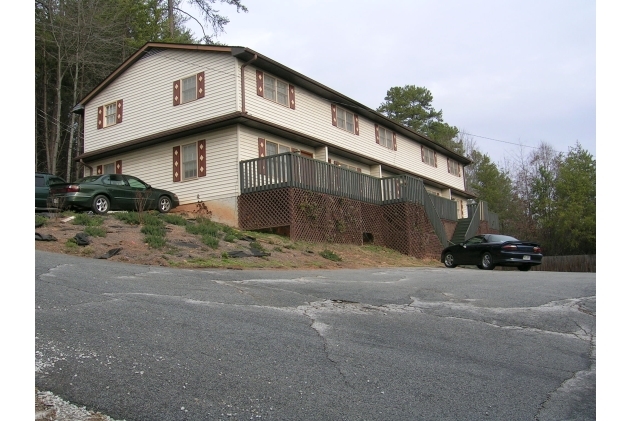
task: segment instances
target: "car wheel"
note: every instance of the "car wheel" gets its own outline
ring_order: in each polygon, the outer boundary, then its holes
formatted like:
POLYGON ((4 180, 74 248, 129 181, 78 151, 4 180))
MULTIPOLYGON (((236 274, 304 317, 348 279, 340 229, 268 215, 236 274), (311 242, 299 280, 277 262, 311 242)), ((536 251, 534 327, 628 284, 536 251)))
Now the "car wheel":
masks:
POLYGON ((518 266, 518 268, 520 271, 528 271, 530 270, 532 266, 530 265, 522 265, 518 266))
POLYGON ((92 207, 93 211, 97 214, 104 214, 108 212, 110 208, 110 204, 109 200, 106 196, 102 195, 98 195, 94 198, 92 207))
POLYGON ((451 268, 455 268, 456 266, 454 257, 452 253, 447 253, 444 258, 444 263, 446 267, 451 268))
POLYGON ((158 208, 159 212, 164 213, 166 213, 170 211, 172 206, 172 203, 170 198, 166 196, 161 196, 159 199, 158 204, 158 208))
POLYGON ((489 252, 485 252, 482 256, 482 263, 481 265, 483 270, 493 270, 495 266, 493 263, 493 260, 491 255, 489 252))

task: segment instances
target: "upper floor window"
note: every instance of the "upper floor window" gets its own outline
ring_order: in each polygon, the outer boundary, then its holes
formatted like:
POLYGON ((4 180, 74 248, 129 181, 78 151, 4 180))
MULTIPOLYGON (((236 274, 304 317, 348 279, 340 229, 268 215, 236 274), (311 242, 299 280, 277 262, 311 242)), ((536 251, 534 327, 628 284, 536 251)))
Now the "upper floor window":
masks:
POLYGON ((375 125, 375 131, 376 143, 377 143, 389 149, 397 151, 396 138, 396 133, 389 130, 376 124, 375 125))
POLYGON ((193 101, 205 97, 205 72, 201 72, 194 75, 188 76, 173 82, 173 105, 175 106, 193 101))
POLYGON ((422 157, 422 161, 427 164, 432 166, 437 167, 437 159, 435 151, 432 150, 425 147, 426 146, 421 146, 422 157))
POLYGON ((341 107, 331 103, 332 120, 332 124, 349 132, 354 134, 359 135, 359 120, 357 115, 350 112, 341 107))
POLYGON ((453 160, 448 158, 448 172, 456 176, 460 176, 461 175, 460 171, 460 167, 459 163, 453 160))
POLYGON ((289 84, 261 71, 257 70, 256 72, 257 78, 257 95, 261 96, 265 98, 295 110, 295 90, 294 86, 289 84))
POLYGON ((114 101, 104 105, 97 108, 97 129, 100 129, 122 123, 123 117, 123 99, 114 101))

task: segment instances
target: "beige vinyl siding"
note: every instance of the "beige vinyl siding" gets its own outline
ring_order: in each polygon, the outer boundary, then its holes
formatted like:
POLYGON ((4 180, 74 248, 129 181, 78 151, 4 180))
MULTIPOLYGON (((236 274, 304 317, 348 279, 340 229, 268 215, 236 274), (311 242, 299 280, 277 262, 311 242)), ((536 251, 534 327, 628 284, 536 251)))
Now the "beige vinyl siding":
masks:
POLYGON ((362 173, 365 174, 370 175, 370 167, 364 164, 349 159, 344 157, 340 157, 333 154, 329 154, 329 160, 330 158, 332 165, 336 161, 342 164, 344 164, 355 167, 360 168, 362 173))
POLYGON ((164 50, 136 62, 86 105, 84 120, 85 152, 92 151, 211 118, 237 111, 237 71, 236 60, 228 54, 169 50, 164 50), (173 106, 173 81, 196 74, 203 71, 205 75, 205 96, 187 103, 173 106), (97 107, 120 99, 124 101, 123 123, 97 130, 97 107))
POLYGON ((239 137, 239 152, 240 160, 246 160, 258 158, 258 138, 263 138, 269 141, 285 145, 291 148, 299 149, 306 152, 314 153, 314 148, 303 144, 288 140, 284 138, 243 126, 240 126, 239 137))
POLYGON ((92 174, 96 174, 96 166, 122 159, 123 173, 135 176, 156 187, 168 190, 178 195, 181 204, 198 203, 197 194, 202 201, 209 201, 236 197, 240 194, 238 177, 236 127, 187 137, 169 142, 90 163, 94 170, 92 174), (207 175, 193 180, 178 182, 173 182, 172 165, 173 146, 195 142, 202 139, 206 140, 207 175))
MULTIPOLYGON (((320 97, 298 86, 295 87, 296 105, 294 110, 258 96, 256 92, 256 67, 252 64, 245 69, 246 110, 250 115, 299 132, 306 135, 322 139, 331 144, 376 160, 381 163, 398 167, 411 174, 424 178, 432 179, 458 189, 464 189, 464 183, 462 178, 449 174, 447 170, 447 158, 437 152, 438 167, 431 167, 421 161, 421 145, 397 132, 397 151, 391 150, 376 143, 374 122, 359 115, 359 136, 332 125, 331 116, 331 102, 320 97)), ((348 111, 354 112, 349 106, 348 111)))

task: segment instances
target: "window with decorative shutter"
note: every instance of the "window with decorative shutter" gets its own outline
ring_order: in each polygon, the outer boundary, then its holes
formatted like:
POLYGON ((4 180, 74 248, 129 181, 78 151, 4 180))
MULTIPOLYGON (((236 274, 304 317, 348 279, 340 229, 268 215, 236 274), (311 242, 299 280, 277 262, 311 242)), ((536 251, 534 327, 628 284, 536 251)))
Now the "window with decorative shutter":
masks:
POLYGON ((337 127, 354 134, 359 135, 359 125, 358 116, 334 104, 331 105, 332 115, 332 119, 333 125, 337 126, 337 127))
POLYGON ((123 101, 121 98, 120 100, 114 101, 101 106, 97 107, 97 129, 101 129, 122 123, 123 119, 123 101))
POLYGON ((422 157, 422 161, 427 164, 435 167, 437 166, 436 159, 436 155, 435 151, 432 150, 425 147, 426 146, 421 146, 422 157))
POLYGON ((102 175, 103 173, 103 166, 101 165, 97 165, 96 169, 97 175, 102 175))
POLYGON ((376 139, 377 143, 387 148, 392 150, 396 150, 396 134, 389 130, 376 124, 375 126, 376 132, 376 139))
POLYGON ((257 95, 269 100, 285 106, 295 110, 295 88, 294 86, 271 75, 258 70, 256 71, 257 89, 257 95))
POLYGON ((456 161, 452 159, 448 158, 447 158, 448 166, 448 172, 453 175, 461 177, 460 164, 456 161))
POLYGON ((191 75, 173 82, 173 105, 175 106, 191 102, 204 97, 205 95, 205 72, 200 72, 194 75, 191 75))

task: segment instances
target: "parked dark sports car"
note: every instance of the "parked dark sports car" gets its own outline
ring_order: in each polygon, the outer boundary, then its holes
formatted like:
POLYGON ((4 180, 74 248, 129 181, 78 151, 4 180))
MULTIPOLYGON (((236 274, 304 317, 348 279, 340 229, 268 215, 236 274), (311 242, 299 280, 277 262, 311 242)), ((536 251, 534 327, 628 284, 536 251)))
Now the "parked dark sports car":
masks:
POLYGON ((492 234, 485 234, 472 237, 462 243, 453 245, 444 249, 441 255, 441 261, 449 268, 453 268, 459 265, 475 265, 481 269, 491 270, 498 266, 515 266, 522 271, 529 271, 533 266, 541 264, 543 256, 541 249, 537 243, 521 241, 511 236, 492 234))
POLYGON ((104 214, 111 210, 127 210, 132 211, 156 209, 164 214, 179 205, 179 200, 176 194, 166 190, 155 188, 135 177, 129 175, 115 174, 107 174, 85 177, 73 183, 57 184, 50 188, 50 197, 54 206, 65 209, 90 209, 98 214, 104 214))

